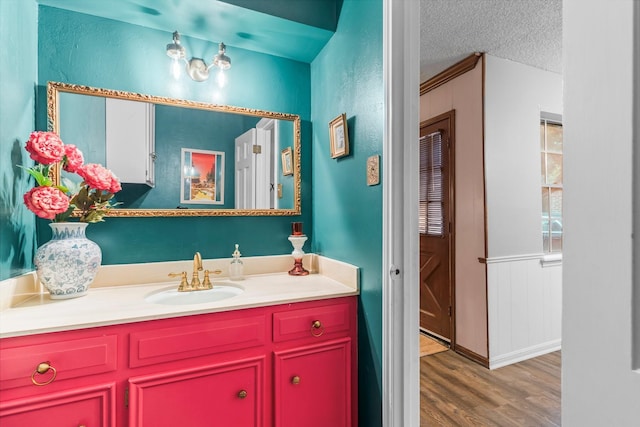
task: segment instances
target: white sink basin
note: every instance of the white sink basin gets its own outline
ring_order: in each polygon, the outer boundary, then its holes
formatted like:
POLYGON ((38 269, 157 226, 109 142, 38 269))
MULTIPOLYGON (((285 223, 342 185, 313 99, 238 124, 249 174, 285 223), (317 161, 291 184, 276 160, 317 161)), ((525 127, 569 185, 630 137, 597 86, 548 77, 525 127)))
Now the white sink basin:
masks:
POLYGON ((215 302, 234 297, 243 293, 245 290, 233 284, 217 282, 212 289, 195 291, 181 292, 177 292, 177 286, 168 289, 152 292, 145 297, 145 301, 151 303, 167 305, 185 305, 215 302))

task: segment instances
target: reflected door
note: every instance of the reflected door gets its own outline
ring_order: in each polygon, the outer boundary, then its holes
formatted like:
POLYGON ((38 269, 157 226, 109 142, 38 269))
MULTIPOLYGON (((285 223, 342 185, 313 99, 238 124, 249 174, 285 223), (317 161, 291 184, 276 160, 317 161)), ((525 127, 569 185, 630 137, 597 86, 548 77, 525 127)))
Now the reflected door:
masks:
POLYGON ((235 209, 255 209, 255 187, 254 174, 255 176, 253 157, 253 147, 256 143, 256 129, 251 129, 246 132, 235 139, 235 209))

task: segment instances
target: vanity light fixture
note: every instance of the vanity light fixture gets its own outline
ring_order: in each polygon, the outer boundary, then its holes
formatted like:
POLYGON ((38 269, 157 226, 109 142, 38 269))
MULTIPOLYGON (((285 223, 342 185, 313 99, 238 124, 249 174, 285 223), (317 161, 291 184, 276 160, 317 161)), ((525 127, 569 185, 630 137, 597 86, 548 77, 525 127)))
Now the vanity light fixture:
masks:
POLYGON ((173 34, 173 42, 166 45, 166 53, 173 61, 171 72, 174 78, 178 78, 180 74, 180 68, 182 60, 186 65, 186 69, 187 73, 191 79, 198 82, 202 82, 207 80, 209 76, 209 70, 213 67, 219 68, 218 80, 218 84, 222 86, 227 81, 223 73, 231 67, 231 60, 226 54, 226 47, 224 43, 220 42, 218 54, 214 56, 212 63, 208 66, 202 58, 193 57, 187 61, 185 48, 181 45, 179 32, 175 31, 173 34))

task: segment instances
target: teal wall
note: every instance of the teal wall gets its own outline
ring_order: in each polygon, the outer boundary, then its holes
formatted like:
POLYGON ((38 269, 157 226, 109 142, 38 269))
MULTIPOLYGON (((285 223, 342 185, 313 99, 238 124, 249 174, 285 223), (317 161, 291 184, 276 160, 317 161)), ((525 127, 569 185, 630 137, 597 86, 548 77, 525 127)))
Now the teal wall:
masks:
POLYGON ((313 222, 313 248, 314 252, 359 266, 361 291, 359 317, 359 373, 360 425, 370 427, 381 426, 382 354, 382 185, 366 186, 366 162, 368 157, 383 152, 383 119, 382 0, 344 0, 336 33, 311 64, 311 87, 313 134, 313 176, 314 188, 312 200, 313 222), (351 154, 339 159, 330 159, 328 123, 344 111, 347 117, 351 154))
POLYGON ((35 217, 23 205, 22 196, 30 187, 26 175, 16 165, 32 165, 31 161, 23 148, 29 134, 34 128, 34 118, 35 88, 37 73, 37 6, 35 2, 19 0, 1 0, 0 5, 0 45, 3 49, 0 58, 0 281, 33 270, 32 259, 36 247, 35 236, 35 217), (8 55, 15 51, 17 55, 8 55))
MULTIPOLYGON (((302 122, 302 215, 291 217, 246 217, 130 218, 107 218, 105 223, 90 225, 86 235, 102 247, 104 264, 113 264, 188 259, 198 250, 204 258, 230 257, 234 243, 239 243, 245 256, 291 253, 292 248, 288 239, 291 221, 311 222, 311 182, 310 65, 228 46, 227 51, 234 64, 227 74, 228 84, 221 91, 213 80, 203 83, 194 82, 185 76, 177 82, 170 76, 170 62, 165 53, 165 45, 171 41, 171 31, 165 32, 41 5, 39 9, 38 72, 38 93, 44 98, 47 81, 57 81, 147 94, 246 107, 300 115, 302 122)), ((182 40, 189 55, 211 58, 217 52, 217 45, 183 36, 182 40)), ((37 127, 46 128, 45 103, 41 97, 37 106, 37 127)), ((49 238, 50 230, 44 221, 38 221, 38 240, 41 244, 49 238)))

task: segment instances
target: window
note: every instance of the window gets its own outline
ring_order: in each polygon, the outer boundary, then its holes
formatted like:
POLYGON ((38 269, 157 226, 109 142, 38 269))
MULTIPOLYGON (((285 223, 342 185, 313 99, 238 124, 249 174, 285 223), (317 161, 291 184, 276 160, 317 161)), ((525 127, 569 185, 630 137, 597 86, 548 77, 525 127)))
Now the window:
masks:
POLYGON ((419 224, 419 233, 431 236, 444 236, 444 210, 443 177, 442 140, 442 132, 435 132, 420 138, 420 201, 419 224))
POLYGON ((541 116, 540 129, 541 167, 542 197, 542 228, 543 250, 546 253, 562 252, 563 232, 562 203, 563 197, 563 130, 560 116, 544 113, 541 116))

